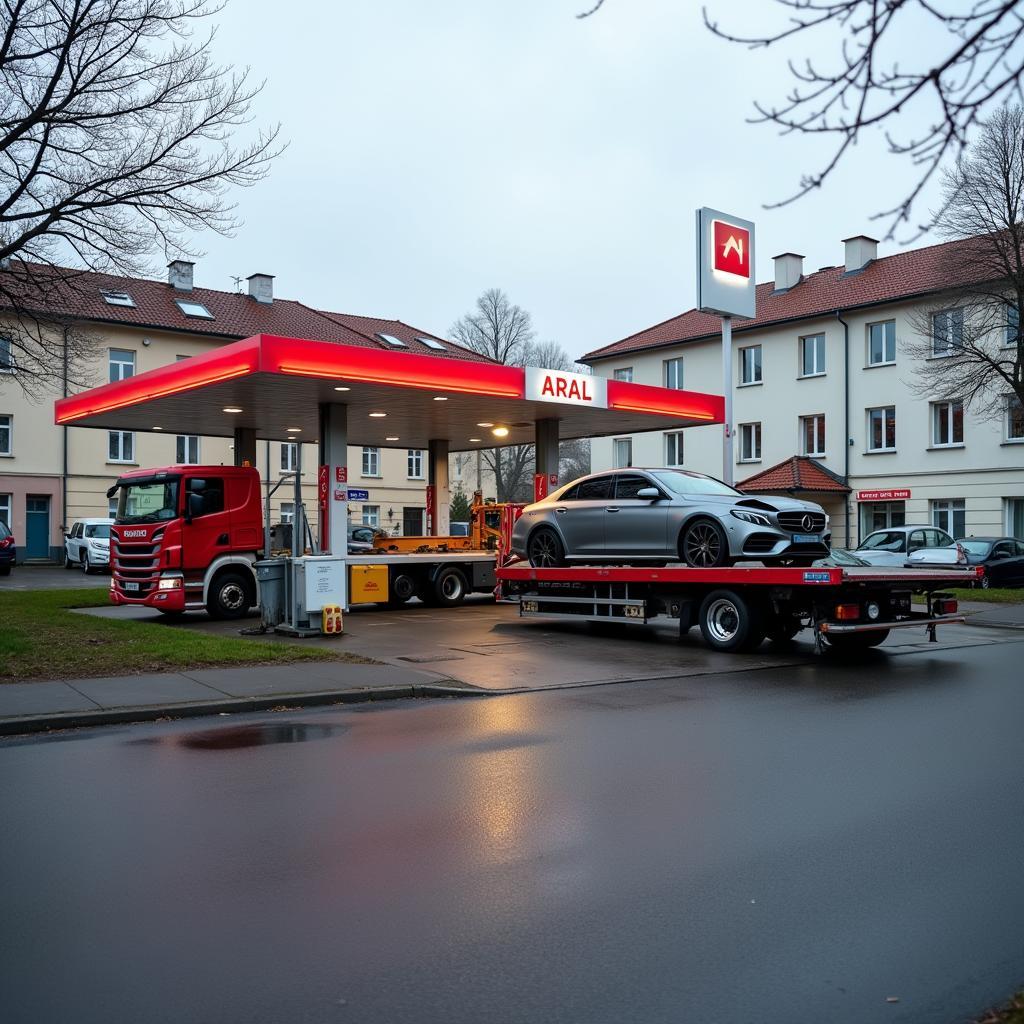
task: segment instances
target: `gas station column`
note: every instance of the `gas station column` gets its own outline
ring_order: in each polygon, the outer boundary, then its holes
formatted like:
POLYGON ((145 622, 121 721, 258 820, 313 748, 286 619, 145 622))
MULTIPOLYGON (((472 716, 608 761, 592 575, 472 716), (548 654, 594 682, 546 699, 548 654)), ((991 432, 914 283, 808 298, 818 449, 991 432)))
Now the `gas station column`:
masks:
POLYGON ((247 464, 253 467, 257 466, 256 443, 256 431, 252 428, 234 428, 234 466, 239 467, 247 464))
POLYGON ((450 528, 449 447, 449 440, 430 440, 428 451, 428 470, 427 507, 428 526, 427 533, 432 536, 446 536, 450 528))
POLYGON ((534 492, 535 500, 540 500, 558 486, 559 461, 559 421, 555 419, 536 420, 535 429, 535 469, 534 492))
POLYGON ((345 555, 348 548, 347 405, 335 403, 328 403, 320 405, 320 465, 318 469, 318 497, 321 519, 321 546, 334 555, 345 555))

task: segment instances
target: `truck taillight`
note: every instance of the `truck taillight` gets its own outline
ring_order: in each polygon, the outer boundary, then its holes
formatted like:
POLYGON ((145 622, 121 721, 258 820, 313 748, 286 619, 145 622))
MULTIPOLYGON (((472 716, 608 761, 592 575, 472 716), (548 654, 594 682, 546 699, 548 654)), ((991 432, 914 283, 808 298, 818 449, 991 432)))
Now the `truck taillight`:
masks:
POLYGON ((957 613, 958 609, 958 602, 957 598, 951 597, 937 599, 934 603, 934 614, 940 614, 944 615, 957 613))
POLYGON ((838 621, 855 620, 860 617, 860 608, 858 604, 840 604, 835 607, 835 617, 838 621))

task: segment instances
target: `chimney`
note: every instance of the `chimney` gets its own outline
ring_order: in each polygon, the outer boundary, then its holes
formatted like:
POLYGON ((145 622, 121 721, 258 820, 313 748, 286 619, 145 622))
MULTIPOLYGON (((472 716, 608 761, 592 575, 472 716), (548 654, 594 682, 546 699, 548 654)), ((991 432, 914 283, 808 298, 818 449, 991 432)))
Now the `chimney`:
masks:
POLYGON ((849 274, 861 270, 877 257, 877 250, 878 240, 864 234, 843 239, 845 250, 845 273, 849 274))
POLYGON ((193 290, 193 262, 181 260, 176 260, 168 263, 168 282, 175 290, 189 292, 193 290))
POLYGON ((804 255, 786 252, 773 257, 774 266, 775 288, 777 292, 786 291, 794 287, 802 280, 804 255))
POLYGON ((252 274, 247 279, 249 296, 253 298, 258 302, 266 304, 272 304, 273 300, 273 283, 274 276, 265 274, 252 274))

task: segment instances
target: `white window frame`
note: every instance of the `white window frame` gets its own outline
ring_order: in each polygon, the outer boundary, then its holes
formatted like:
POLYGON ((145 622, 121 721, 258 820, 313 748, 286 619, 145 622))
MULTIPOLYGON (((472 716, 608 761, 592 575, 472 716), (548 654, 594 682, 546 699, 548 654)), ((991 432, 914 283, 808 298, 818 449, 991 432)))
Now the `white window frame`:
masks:
POLYGON ((126 291, 107 290, 101 289, 100 294, 106 304, 113 306, 128 307, 135 307, 136 305, 130 293, 126 291))
POLYGON ((799 417, 799 426, 800 434, 799 445, 802 455, 818 458, 824 458, 826 453, 826 420, 825 413, 811 414, 799 417), (807 425, 812 425, 814 443, 814 449, 810 450, 807 444, 807 425), (820 449, 817 447, 820 440, 820 449))
POLYGON ((0 493, 0 519, 9 529, 11 525, 12 494, 8 493, 0 493))
POLYGON ((0 334, 0 373, 11 374, 15 373, 15 367, 12 342, 10 338, 0 334))
POLYGON ((113 519, 117 516, 119 498, 115 497, 108 499, 108 517, 113 519))
POLYGON ((964 428, 963 401, 954 399, 947 399, 930 403, 931 448, 953 448, 964 447, 963 428, 964 428), (959 440, 953 439, 955 419, 954 410, 958 405, 960 409, 960 422, 961 436, 959 440), (939 428, 943 421, 950 440, 946 441, 939 441, 939 428))
POLYGON ((866 327, 866 333, 867 357, 865 365, 871 367, 892 365, 896 364, 897 346, 895 319, 889 319, 870 323, 866 327), (882 328, 882 346, 881 351, 882 357, 879 361, 872 358, 872 328, 882 328), (891 357, 887 352, 889 341, 887 327, 891 324, 891 344, 892 348, 891 357))
POLYGON ((740 375, 739 386, 749 386, 763 384, 763 360, 762 345, 754 345, 744 346, 739 349, 739 363, 740 375), (751 353, 749 368, 747 361, 747 353, 751 353), (748 379, 748 369, 751 371, 748 379))
POLYGON ((953 355, 958 348, 962 347, 964 323, 964 312, 962 307, 953 307, 934 312, 931 317, 931 358, 947 358, 953 355), (940 341, 939 324, 945 320, 942 330, 948 336, 943 350, 938 347, 940 341), (959 345, 952 339, 959 331, 959 345))
POLYGON ((1004 437, 1005 443, 1012 444, 1017 444, 1024 443, 1024 405, 1016 395, 1006 395, 1004 423, 1004 437), (1016 406, 1021 406, 1021 434, 1012 434, 1012 429, 1013 413, 1016 406))
POLYGON ((614 469, 622 469, 631 468, 633 464, 633 441, 632 437, 613 438, 613 443, 612 460, 614 469), (620 452, 627 451, 626 461, 620 462, 620 452), (625 448, 619 446, 626 446, 625 448))
POLYGON ((665 467, 681 467, 684 463, 685 448, 684 441, 684 431, 671 431, 664 434, 665 467))
POLYGON ((381 478, 381 462, 380 447, 374 447, 366 446, 362 448, 361 461, 361 476, 369 478, 381 478))
POLYGON ((738 462, 743 463, 759 463, 762 459, 762 423, 758 421, 739 424, 739 431, 740 441, 738 462))
POLYGON ((865 410, 866 415, 867 443, 864 450, 869 453, 889 453, 897 451, 897 425, 895 404, 879 407, 871 407, 865 410), (883 447, 872 447, 873 432, 872 425, 874 413, 882 413, 882 430, 881 435, 883 447), (889 411, 892 419, 894 444, 890 447, 884 445, 887 432, 886 427, 889 411))
POLYGON ((108 430, 107 462, 111 464, 135 464, 135 432, 108 430), (118 457, 111 457, 111 439, 116 436, 118 437, 117 449, 119 453, 118 457), (125 438, 130 438, 129 446, 130 450, 128 457, 125 457, 125 438))
POLYGON ((280 459, 280 472, 285 473, 296 471, 298 463, 298 442, 281 442, 280 459))
POLYGON ((1004 336, 1004 347, 1013 347, 1016 345, 1019 332, 1019 313, 1018 309, 1015 305, 1008 303, 1006 307, 1006 324, 1004 336))
POLYGON ((965 512, 965 499, 961 498, 954 499, 932 499, 929 503, 930 520, 933 527, 942 529, 954 538, 961 538, 966 535, 965 512), (961 517, 962 529, 956 531, 955 522, 958 513, 961 517))
POLYGON ((14 418, 13 414, 4 413, 0 415, 0 438, 6 434, 6 446, 0 446, 0 457, 13 457, 13 437, 14 429, 13 422, 14 418))
POLYGON ((801 336, 799 340, 799 356, 800 360, 798 378, 803 379, 825 375, 827 366, 826 351, 826 336, 824 332, 818 332, 811 335, 801 336), (812 364, 813 368, 810 372, 806 370, 806 355, 808 343, 813 343, 813 357, 812 364), (820 349, 817 343, 820 338, 820 349), (820 353, 820 363, 818 358, 820 353))
POLYGON ((407 479, 414 480, 421 480, 425 479, 424 470, 424 450, 420 449, 407 449, 407 479))
POLYGON ((108 374, 110 382, 115 382, 134 377, 136 368, 136 352, 133 350, 119 349, 111 347, 108 351, 108 374))
POLYGON ((380 528, 380 505, 363 504, 362 509, 362 525, 376 528, 380 528))
POLYGON ((181 312, 188 317, 193 318, 213 320, 215 317, 204 304, 196 300, 180 299, 176 299, 175 302, 181 312))
POLYGON ((1019 506, 1022 523, 1022 527, 1024 527, 1024 497, 1010 497, 1004 499, 1004 509, 1005 535, 1024 541, 1024 528, 1018 533, 1014 533, 1014 518, 1015 506, 1019 506))
POLYGON ((279 508, 279 521, 283 524, 294 524, 295 516, 295 510, 294 501, 282 501, 279 508))
POLYGON ((663 360, 663 371, 662 375, 663 385, 667 388, 682 390, 684 387, 684 367, 683 356, 663 360))
POLYGON ((198 435, 176 435, 176 464, 187 465, 197 465, 201 464, 200 453, 200 439, 198 435), (177 456, 181 448, 183 443, 185 459, 178 459, 177 456), (194 457, 189 459, 190 451, 194 447, 194 457))
POLYGON ((633 366, 616 368, 613 372, 613 379, 628 382, 633 382, 634 376, 634 370, 633 366))

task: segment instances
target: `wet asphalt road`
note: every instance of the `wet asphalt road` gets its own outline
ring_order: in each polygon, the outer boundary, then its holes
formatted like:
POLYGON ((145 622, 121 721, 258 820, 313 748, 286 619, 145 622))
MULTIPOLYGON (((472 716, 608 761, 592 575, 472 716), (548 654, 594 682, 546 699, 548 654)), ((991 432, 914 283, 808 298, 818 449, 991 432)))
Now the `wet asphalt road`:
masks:
POLYGON ((826 663, 521 695, 298 712, 119 728, 0 742, 0 990, 5 1024, 56 1022, 421 1022, 517 1024, 521 1022, 791 1022, 960 1024, 1024 982, 1024 760, 1019 753, 1024 711, 1021 641, 873 659, 858 667, 826 663))

